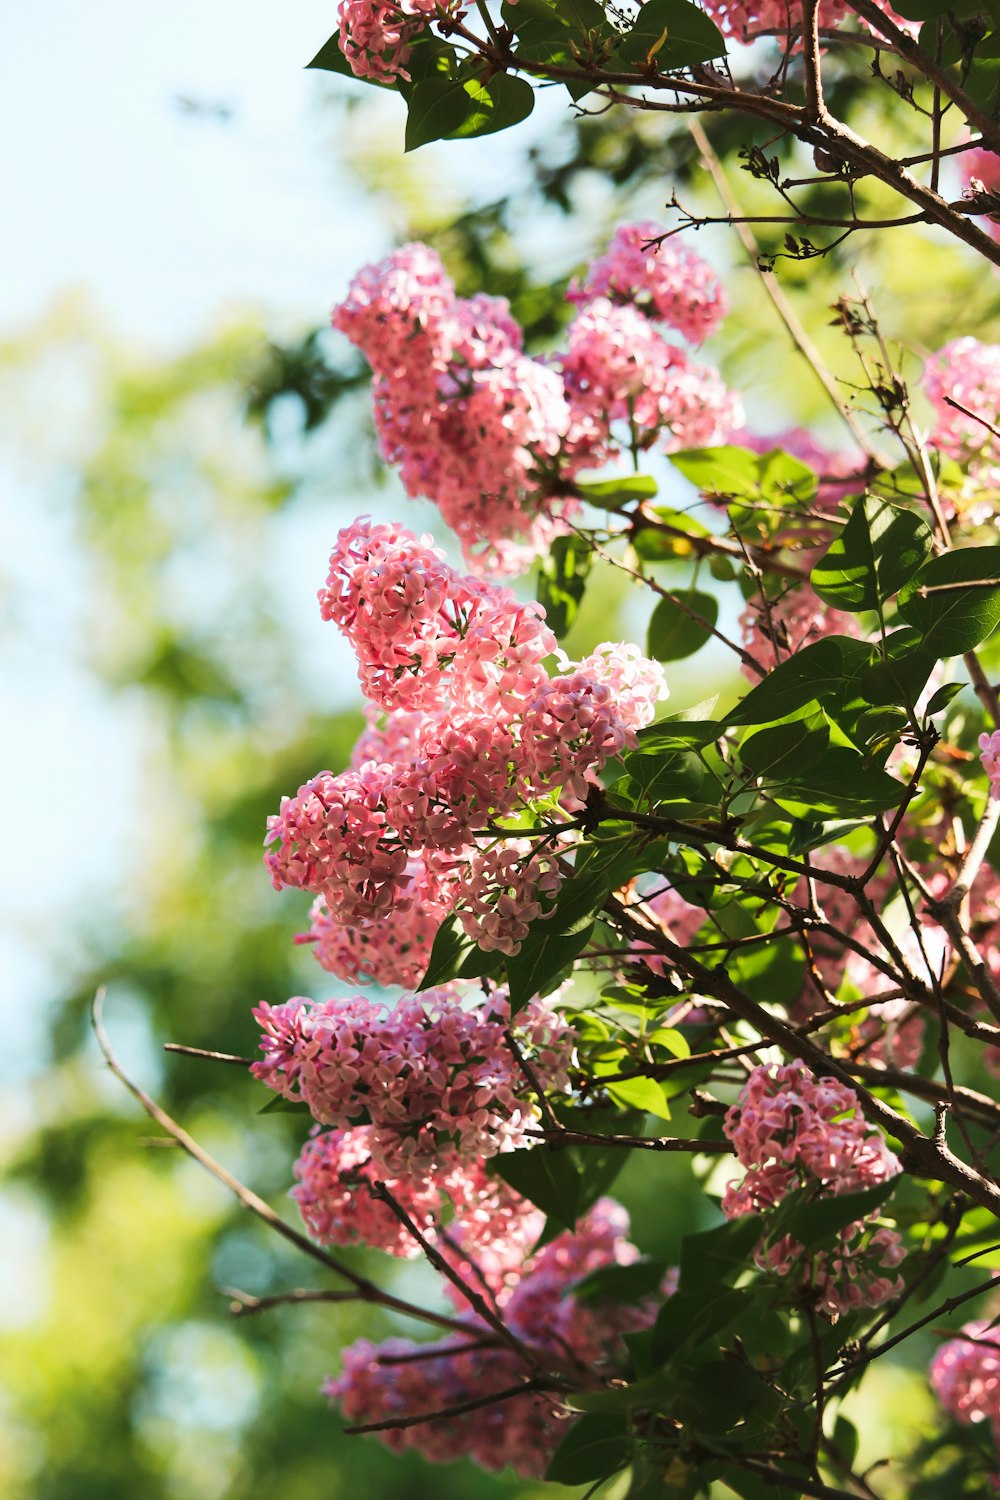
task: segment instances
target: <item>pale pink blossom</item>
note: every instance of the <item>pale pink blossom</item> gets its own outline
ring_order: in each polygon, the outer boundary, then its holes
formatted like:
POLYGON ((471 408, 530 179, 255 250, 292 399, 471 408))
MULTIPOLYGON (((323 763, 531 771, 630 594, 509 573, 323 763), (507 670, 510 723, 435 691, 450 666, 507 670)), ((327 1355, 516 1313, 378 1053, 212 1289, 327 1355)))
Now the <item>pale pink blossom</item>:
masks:
POLYGON ((420 1233, 465 1274, 485 1279, 497 1301, 503 1302, 518 1279, 531 1248, 544 1227, 544 1214, 487 1170, 482 1160, 466 1161, 456 1153, 444 1153, 435 1169, 407 1171, 395 1176, 383 1172, 372 1152, 373 1127, 363 1125, 347 1130, 324 1131, 307 1141, 295 1166, 296 1186, 290 1191, 312 1236, 322 1244, 343 1246, 360 1243, 396 1256, 414 1258, 422 1254, 419 1242, 387 1202, 372 1190, 380 1180, 420 1233))
POLYGON ((396 984, 411 989, 418 985, 426 969, 436 932, 452 908, 454 897, 454 879, 448 872, 428 867, 428 860, 423 855, 411 855, 407 862, 404 879, 397 888, 399 897, 390 919, 375 919, 368 925, 334 920, 321 896, 312 904, 308 931, 298 935, 294 941, 313 945, 313 954, 323 969, 350 983, 375 982, 383 986, 396 984))
MULTIPOLYGON (((746 44, 763 35, 777 34, 779 38, 789 33, 793 34, 792 52, 801 52, 802 9, 794 0, 705 0, 704 8, 720 28, 746 44)), ((856 17, 846 0, 821 0, 818 18, 821 27, 839 27, 845 20, 856 21, 865 29, 870 29, 864 20, 856 17)), ((897 27, 911 35, 915 33, 915 24, 896 12, 884 0, 880 0, 880 9, 897 27)))

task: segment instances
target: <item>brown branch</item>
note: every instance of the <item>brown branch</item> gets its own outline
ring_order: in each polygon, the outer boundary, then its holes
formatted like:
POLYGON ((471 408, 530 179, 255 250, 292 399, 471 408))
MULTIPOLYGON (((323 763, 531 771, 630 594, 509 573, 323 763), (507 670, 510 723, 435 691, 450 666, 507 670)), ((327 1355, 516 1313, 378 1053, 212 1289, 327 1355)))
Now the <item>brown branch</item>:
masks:
POLYGON ((346 1427, 342 1431, 348 1435, 358 1435, 384 1431, 405 1429, 434 1421, 450 1419, 533 1392, 556 1391, 570 1389, 557 1382, 531 1379, 507 1388, 432 1411, 413 1415, 346 1427))
POLYGON ((236 1055, 175 1043, 163 1043, 163 1050, 170 1052, 248 1068, 253 1065, 253 1060, 236 1055))
POLYGON ((332 1271, 351 1286, 354 1299, 378 1305, 411 1318, 438 1326, 455 1327, 455 1321, 406 1301, 386 1292, 314 1243, 287 1223, 261 1198, 234 1177, 203 1148, 124 1071, 113 1050, 102 1019, 104 988, 96 991, 91 1009, 91 1022, 101 1051, 109 1068, 150 1117, 188 1154, 229 1190, 241 1205, 302 1252, 332 1271))

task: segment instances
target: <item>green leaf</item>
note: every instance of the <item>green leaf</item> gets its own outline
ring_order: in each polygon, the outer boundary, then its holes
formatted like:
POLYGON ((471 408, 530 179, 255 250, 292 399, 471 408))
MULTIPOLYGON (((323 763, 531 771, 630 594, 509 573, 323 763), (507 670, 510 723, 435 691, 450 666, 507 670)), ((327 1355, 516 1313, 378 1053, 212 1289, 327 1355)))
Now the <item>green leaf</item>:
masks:
POLYGON ((743 763, 757 777, 769 783, 796 776, 819 761, 829 746, 831 723, 821 711, 793 721, 758 730, 743 740, 740 746, 740 757, 743 763))
POLYGON ((670 1109, 660 1085, 653 1079, 645 1077, 637 1077, 606 1086, 608 1094, 619 1103, 666 1120, 671 1118, 670 1109))
POLYGON ((631 29, 617 48, 618 55, 623 61, 644 64, 654 64, 659 71, 669 71, 726 55, 726 43, 720 31, 704 12, 686 0, 645 0, 637 14, 631 29))
POLYGON ((957 695, 963 690, 965 684, 958 682, 951 682, 943 685, 934 692, 927 705, 925 712, 927 717, 932 717, 946 709, 957 695))
POLYGON ((648 654, 661 662, 677 660, 693 655, 710 639, 719 611, 718 600, 712 595, 693 589, 677 590, 674 598, 660 597, 650 620, 648 632, 648 654), (693 611, 700 619, 692 619, 687 610, 693 611))
POLYGON ((889 705, 908 708, 914 705, 936 663, 936 656, 921 641, 917 632, 909 625, 887 635, 883 644, 884 655, 880 655, 878 648, 873 649, 871 665, 861 674, 860 691, 866 702, 875 705, 889 705))
POLYGON ((703 493, 728 499, 761 500, 779 506, 807 500, 815 493, 818 476, 809 466, 778 448, 764 455, 731 444, 719 447, 683 450, 670 455, 671 462, 703 493))
POLYGON ((875 766, 867 764, 858 752, 843 746, 831 746, 817 765, 772 790, 771 796, 779 805, 799 818, 811 818, 821 814, 842 817, 871 815, 898 806, 904 789, 902 783, 875 766))
POLYGON ((579 1211, 581 1177, 572 1156, 566 1149, 555 1150, 544 1145, 531 1148, 500 1153, 490 1160, 490 1170, 521 1195, 537 1206, 563 1230, 573 1230, 579 1211))
POLYGON ((789 1198, 773 1218, 768 1228, 768 1238, 789 1235, 808 1249, 838 1234, 840 1230, 876 1211, 894 1191, 896 1181, 890 1180, 866 1189, 834 1196, 811 1197, 808 1189, 789 1198))
POLYGON ((925 564, 900 592, 898 603, 900 616, 920 632, 925 647, 939 658, 962 654, 973 649, 990 634, 1000 621, 1000 546, 966 548, 945 553, 925 564), (924 595, 923 589, 935 590, 924 595))
POLYGON ((351 78, 356 77, 340 47, 340 35, 338 30, 327 40, 310 62, 306 65, 307 69, 314 69, 336 73, 351 78))
POLYGON ((545 608, 547 623, 560 639, 573 624, 584 594, 594 555, 583 539, 573 533, 556 536, 540 564, 537 593, 539 601, 545 608))
POLYGON ((606 19, 603 7, 594 0, 553 0, 554 8, 559 17, 573 30, 584 34, 590 31, 599 29, 605 25, 606 19))
POLYGON ((614 1302, 635 1303, 658 1291, 669 1268, 669 1262, 664 1259, 643 1258, 626 1265, 618 1264, 602 1266, 583 1277, 569 1288, 569 1294, 580 1303, 614 1302))
POLYGON ((954 9, 953 0, 902 0, 899 5, 894 4, 893 8, 908 19, 922 22, 935 19, 945 15, 950 9, 954 9))
POLYGON ((658 494, 658 485, 656 480, 650 476, 638 474, 603 481, 587 482, 574 481, 573 486, 576 493, 583 498, 598 506, 622 504, 635 499, 646 499, 654 497, 658 494))
POLYGON ((675 1357, 682 1348, 700 1344, 739 1318, 753 1303, 755 1294, 750 1289, 715 1288, 708 1294, 701 1292, 695 1295, 679 1290, 663 1304, 654 1326, 653 1355, 656 1362, 661 1364, 675 1357))
POLYGON ((464 88, 471 102, 471 107, 460 125, 448 134, 451 139, 479 137, 494 133, 519 123, 530 115, 534 107, 535 91, 525 79, 506 73, 497 73, 484 82, 476 79, 465 80, 464 88))
POLYGON ((719 1286, 736 1277, 751 1264, 752 1253, 764 1230, 765 1221, 761 1215, 747 1215, 702 1232, 685 1236, 681 1244, 679 1289, 693 1297, 716 1292, 719 1286))
POLYGON ((676 801, 697 802, 708 776, 705 768, 694 752, 684 750, 669 752, 662 755, 631 753, 624 757, 624 763, 630 777, 629 789, 636 798, 656 805, 676 801))
POLYGON ((819 702, 836 722, 849 715, 852 705, 862 706, 857 683, 870 662, 870 648, 868 643, 844 636, 828 636, 797 652, 774 668, 728 714, 726 723, 730 725, 767 724, 786 717, 813 702, 819 702))
POLYGON ((623 1417, 593 1414, 585 1414, 570 1428, 551 1459, 545 1475, 546 1480, 568 1485, 580 1485, 609 1477, 625 1466, 631 1452, 623 1417))
POLYGON ((509 955, 504 959, 510 996, 511 1014, 517 1014, 535 995, 547 993, 557 979, 586 945, 592 934, 594 924, 592 920, 588 924, 569 934, 546 934, 538 930, 545 924, 535 923, 517 955, 509 955))
POLYGON ((409 95, 404 150, 410 152, 430 142, 446 137, 457 131, 469 114, 472 103, 462 80, 438 75, 425 78, 416 83, 409 95))
POLYGON ((707 719, 689 720, 678 718, 669 718, 639 730, 637 737, 637 750, 631 754, 655 755, 673 749, 681 749, 689 747, 703 747, 716 741, 723 733, 725 726, 722 722, 707 719))
POLYGON ((886 603, 920 567, 933 551, 933 536, 927 523, 917 514, 874 496, 865 496, 856 501, 846 524, 824 556, 812 570, 810 582, 817 595, 827 603, 843 611, 883 610, 886 603))
POLYGON ((277 1094, 257 1111, 258 1116, 275 1113, 287 1113, 313 1115, 310 1107, 305 1101, 297 1099, 289 1099, 282 1095, 277 1094))
POLYGON ((436 933, 426 971, 417 989, 420 992, 457 978, 478 978, 487 975, 499 975, 504 958, 500 953, 483 951, 465 934, 458 917, 452 916, 443 923, 436 933))

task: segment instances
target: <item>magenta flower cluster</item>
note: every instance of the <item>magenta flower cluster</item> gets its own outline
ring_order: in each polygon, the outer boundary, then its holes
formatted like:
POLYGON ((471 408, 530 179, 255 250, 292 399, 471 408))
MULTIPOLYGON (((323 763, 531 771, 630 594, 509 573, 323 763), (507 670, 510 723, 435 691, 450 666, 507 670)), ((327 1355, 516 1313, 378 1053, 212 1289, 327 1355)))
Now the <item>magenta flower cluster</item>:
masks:
MULTIPOLYGON (((746 1172, 743 1179, 728 1186, 721 1207, 728 1218, 771 1211, 793 1191, 804 1186, 833 1197, 888 1181, 899 1173, 899 1163, 878 1134, 866 1125, 851 1090, 833 1078, 817 1078, 798 1060, 773 1070, 763 1065, 753 1068, 737 1102, 727 1113, 724 1130, 746 1172)), ((756 1251, 757 1264, 782 1276, 794 1276, 800 1288, 830 1318, 863 1306, 879 1306, 901 1289, 901 1280, 892 1274, 905 1255, 898 1233, 863 1219, 842 1229, 837 1250, 808 1254, 786 1234, 772 1241, 765 1235, 756 1251)))
POLYGON ((659 442, 668 449, 717 442, 742 421, 740 406, 714 369, 694 363, 682 347, 663 336, 662 324, 695 343, 717 327, 726 309, 722 290, 706 262, 671 240, 650 244, 662 232, 652 223, 621 228, 570 297, 582 305, 569 328, 567 350, 542 360, 524 354, 522 333, 503 298, 459 298, 437 255, 423 244, 409 244, 355 276, 332 321, 362 352, 373 369, 376 422, 385 459, 398 465, 406 492, 431 498, 462 543, 468 565, 476 571, 522 572, 579 506, 572 483, 582 470, 603 465, 623 452, 659 442))

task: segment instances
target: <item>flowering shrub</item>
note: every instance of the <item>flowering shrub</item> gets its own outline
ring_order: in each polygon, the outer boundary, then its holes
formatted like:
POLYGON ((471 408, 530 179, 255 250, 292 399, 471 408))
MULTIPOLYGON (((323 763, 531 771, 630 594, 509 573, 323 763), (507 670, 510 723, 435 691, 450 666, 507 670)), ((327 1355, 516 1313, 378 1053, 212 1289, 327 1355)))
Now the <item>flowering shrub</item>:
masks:
MULTIPOLYGON (((996 1283, 972 1279, 995 1262, 1000 1109, 988 1086, 1000 1052, 1000 712, 994 632, 1000 620, 998 348, 964 334, 929 355, 917 382, 896 365, 867 296, 840 299, 835 319, 858 362, 854 405, 823 381, 852 441, 843 451, 798 428, 760 434, 701 345, 721 327, 728 305, 718 275, 676 232, 646 221, 622 226, 571 283, 559 346, 535 353, 503 298, 460 295, 435 250, 409 243, 354 277, 332 320, 370 364, 380 450, 410 496, 432 500, 464 561, 397 522, 358 518, 335 536, 319 609, 354 651, 367 722, 347 766, 313 771, 267 821, 265 864, 275 889, 310 898, 299 939, 350 993, 260 1000, 252 1078, 271 1091, 268 1106, 309 1116, 292 1192, 308 1234, 279 1226, 340 1279, 335 1294, 436 1329, 437 1341, 356 1341, 325 1389, 351 1427, 400 1448, 596 1489, 626 1470, 630 1498, 706 1496, 717 1480, 742 1497, 875 1495, 842 1403, 872 1362, 996 1283), (706 1199, 705 1226, 664 1255, 649 1253, 609 1190, 630 1158, 672 1245, 666 1156, 685 1164, 706 1199), (648 604, 646 643, 606 641, 574 660, 563 645, 592 579, 616 569, 648 604), (346 1245, 429 1262, 439 1294, 413 1303, 336 1253, 346 1245), (723 700, 667 691, 665 665, 705 652, 707 675, 725 658, 738 685, 723 700), (504 581, 535 568, 536 601, 504 581), (916 1311, 946 1281, 937 1312, 916 1311)), ((919 18, 939 32, 932 59, 911 20, 864 0, 789 8, 651 0, 615 24, 591 1, 505 5, 480 37, 463 9, 343 0, 334 64, 405 93, 410 146, 528 113, 532 78, 702 98, 793 125, 855 212, 869 174, 998 265, 1000 246, 938 191, 939 128, 931 184, 836 127, 822 88, 831 57, 893 53, 920 76, 895 89, 940 122, 952 107, 999 147, 994 122, 963 89, 981 38, 922 0, 919 18), (725 36, 755 43, 743 63, 775 66, 764 93, 722 69, 725 36)), ((980 1317, 938 1350, 928 1378, 959 1433, 935 1435, 907 1493, 930 1496, 946 1445, 958 1444, 958 1482, 1000 1481, 996 1342, 980 1317)), ((748 149, 751 172, 775 185, 777 169, 748 149)))

